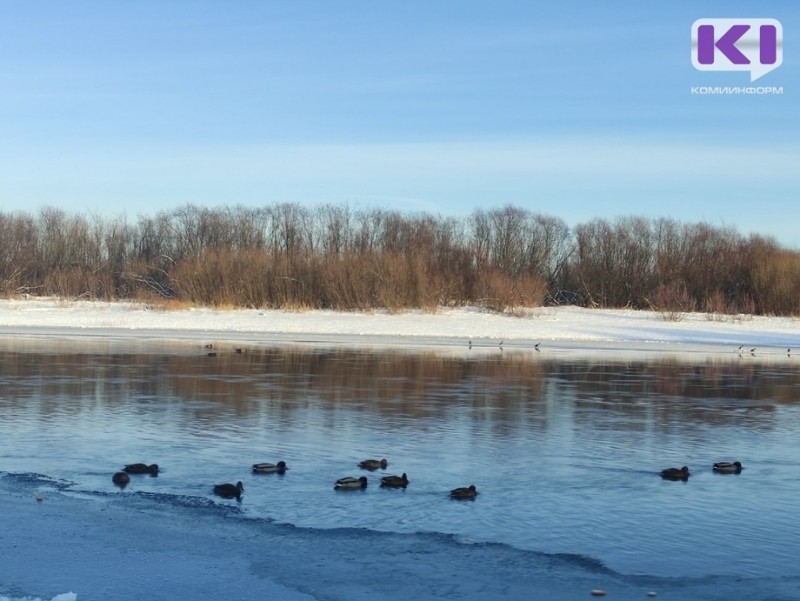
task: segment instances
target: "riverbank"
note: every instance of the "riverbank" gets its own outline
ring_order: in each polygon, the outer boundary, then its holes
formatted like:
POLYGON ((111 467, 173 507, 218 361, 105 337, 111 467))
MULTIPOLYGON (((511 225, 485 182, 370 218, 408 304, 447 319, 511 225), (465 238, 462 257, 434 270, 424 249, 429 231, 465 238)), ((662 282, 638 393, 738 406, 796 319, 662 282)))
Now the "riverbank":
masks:
POLYGON ((793 345, 800 349, 800 320, 795 318, 693 313, 673 313, 612 309, 588 309, 576 307, 546 307, 521 310, 515 314, 500 314, 473 307, 443 308, 435 312, 409 311, 404 313, 259 310, 255 309, 223 310, 200 308, 165 310, 139 303, 81 301, 35 298, 23 300, 0 300, 0 336, 92 337, 203 341, 236 344, 314 344, 434 347, 518 350, 534 351, 538 343, 541 350, 562 351, 730 353, 780 358, 790 355, 793 345))

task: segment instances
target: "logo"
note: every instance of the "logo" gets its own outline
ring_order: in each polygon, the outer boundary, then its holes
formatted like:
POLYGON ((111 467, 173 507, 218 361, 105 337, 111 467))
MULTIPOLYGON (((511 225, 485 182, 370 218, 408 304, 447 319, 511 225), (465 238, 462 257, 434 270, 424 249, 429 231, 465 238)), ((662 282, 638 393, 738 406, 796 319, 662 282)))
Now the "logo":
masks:
POLYGON ((781 23, 775 19, 760 18, 748 19, 715 18, 711 19, 699 19, 692 24, 692 63, 695 68, 702 71, 749 71, 751 83, 780 66, 783 60, 783 32, 781 23))

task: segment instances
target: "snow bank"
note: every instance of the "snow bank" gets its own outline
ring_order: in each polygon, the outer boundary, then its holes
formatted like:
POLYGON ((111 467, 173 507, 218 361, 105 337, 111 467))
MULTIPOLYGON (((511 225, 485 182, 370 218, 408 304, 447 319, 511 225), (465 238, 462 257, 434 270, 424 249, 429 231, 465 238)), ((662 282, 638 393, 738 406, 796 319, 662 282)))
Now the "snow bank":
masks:
POLYGON ((410 311, 396 314, 378 311, 364 312, 253 310, 218 310, 203 308, 170 311, 155 309, 145 304, 58 300, 40 298, 24 300, 0 300, 0 331, 7 334, 53 333, 131 337, 153 337, 160 332, 166 337, 190 338, 224 336, 233 339, 253 339, 259 336, 293 338, 323 335, 326 339, 356 343, 377 337, 421 345, 435 340, 442 344, 467 345, 471 339, 476 346, 495 346, 504 340, 505 348, 538 343, 607 343, 613 345, 703 345, 726 347, 748 353, 755 346, 760 354, 766 352, 786 354, 792 346, 800 347, 800 320, 786 317, 735 316, 695 313, 682 314, 627 310, 589 309, 574 307, 538 308, 525 310, 516 315, 491 313, 479 308, 442 308, 435 312, 410 311))

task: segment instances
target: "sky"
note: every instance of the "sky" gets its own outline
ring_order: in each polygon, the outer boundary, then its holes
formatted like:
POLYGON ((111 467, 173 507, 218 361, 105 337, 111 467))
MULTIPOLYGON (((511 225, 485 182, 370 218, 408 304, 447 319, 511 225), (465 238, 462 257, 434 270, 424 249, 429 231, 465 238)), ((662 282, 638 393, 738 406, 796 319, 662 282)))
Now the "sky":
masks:
POLYGON ((800 67, 796 31, 800 30, 800 4, 793 0, 660 2, 492 0, 319 1, 305 0, 158 1, 0 0, 0 212, 35 212, 47 205, 77 212, 135 218, 191 203, 211 207, 289 202, 312 206, 331 203, 458 216, 510 204, 563 219, 570 225, 622 216, 669 217, 771 236, 790 248, 800 249, 800 67), (699 18, 774 18, 782 25, 785 56, 781 65, 751 84, 748 72, 701 71, 692 66, 692 24, 699 18), (782 94, 692 94, 693 87, 780 87, 782 94))

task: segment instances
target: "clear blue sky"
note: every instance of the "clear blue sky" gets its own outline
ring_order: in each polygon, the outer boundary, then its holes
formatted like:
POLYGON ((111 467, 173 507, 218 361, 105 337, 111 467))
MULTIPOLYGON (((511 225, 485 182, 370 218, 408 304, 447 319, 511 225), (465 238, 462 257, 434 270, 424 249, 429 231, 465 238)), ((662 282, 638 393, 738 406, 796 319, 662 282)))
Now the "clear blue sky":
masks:
POLYGON ((791 248, 800 248, 800 10, 797 1, 546 2, 499 0, 312 1, 296 0, 165 1, 1 0, 0 5, 0 210, 9 212, 54 206, 73 211, 134 217, 185 204, 256 206, 272 202, 331 203, 459 215, 509 203, 565 219, 569 224, 624 215, 664 216, 773 235, 791 248), (746 73, 701 72, 691 66, 691 23, 703 17, 773 17, 784 29, 784 64, 752 85, 784 87, 783 96, 691 95, 691 86, 750 86, 746 73))

